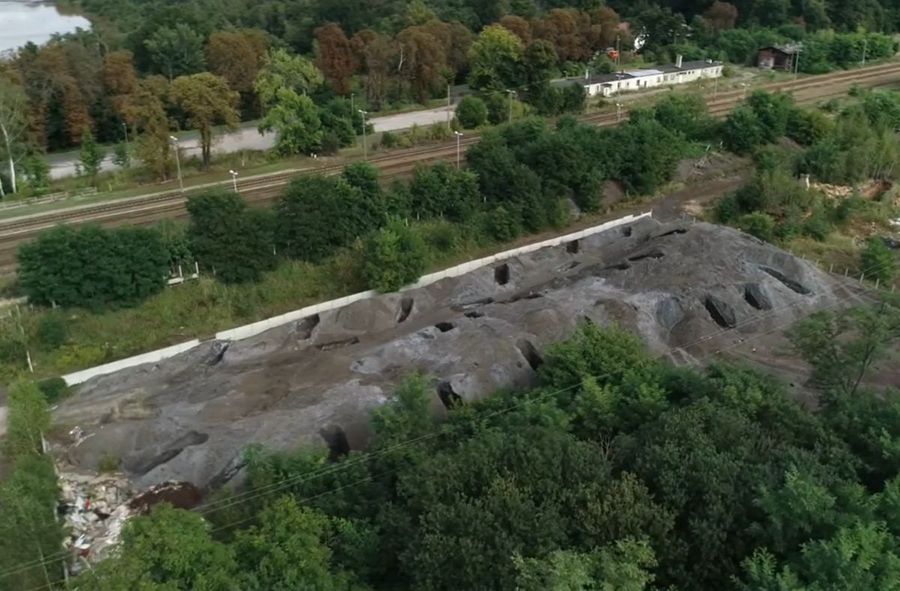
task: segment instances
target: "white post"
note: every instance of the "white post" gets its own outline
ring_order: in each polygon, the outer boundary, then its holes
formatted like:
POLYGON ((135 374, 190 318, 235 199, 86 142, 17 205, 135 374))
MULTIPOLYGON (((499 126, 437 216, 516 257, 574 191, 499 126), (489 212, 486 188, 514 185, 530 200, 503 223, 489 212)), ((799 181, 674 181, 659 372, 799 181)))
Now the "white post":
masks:
POLYGON ((463 135, 461 132, 455 131, 456 141, 456 161, 457 169, 460 170, 460 142, 463 135))
POLYGON ((174 136, 170 136, 170 142, 174 145, 178 178, 180 190, 182 192, 184 191, 183 178, 180 164, 179 145, 178 139, 174 136))
POLYGON ((447 86, 447 126, 448 130, 451 129, 451 86, 449 83, 447 86))
POLYGON ((363 123, 363 140, 364 156, 364 160, 367 160, 367 143, 366 122, 366 118, 367 112, 359 108, 358 112, 362 115, 363 123))
POLYGON ((238 176, 238 172, 230 169, 229 173, 232 177, 233 185, 233 189, 235 193, 239 193, 236 180, 238 176))
POLYGON ((513 97, 517 95, 516 91, 514 90, 507 89, 507 91, 509 98, 509 123, 513 122, 512 121, 512 113, 513 101, 513 97))

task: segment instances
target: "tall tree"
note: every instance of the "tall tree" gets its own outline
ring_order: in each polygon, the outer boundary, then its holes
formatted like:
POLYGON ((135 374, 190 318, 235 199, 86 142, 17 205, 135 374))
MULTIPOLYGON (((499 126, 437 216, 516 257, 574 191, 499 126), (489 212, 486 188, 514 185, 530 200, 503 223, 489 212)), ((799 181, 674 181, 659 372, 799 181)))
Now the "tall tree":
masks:
POLYGON ((328 23, 314 30, 316 42, 316 64, 322 72, 334 91, 341 95, 347 95, 350 91, 350 78, 356 69, 355 57, 350 43, 339 23, 328 23))
POLYGON ((321 71, 311 62, 302 56, 295 56, 283 49, 277 49, 270 52, 265 59, 264 64, 255 81, 254 87, 264 108, 275 102, 279 89, 286 88, 300 95, 308 95, 323 83, 324 78, 321 71))
POLYGON ((206 62, 203 49, 203 36, 184 23, 179 23, 172 27, 161 27, 149 38, 144 43, 156 71, 167 76, 170 81, 177 77, 191 74, 202 71, 206 62))
POLYGON ((473 89, 501 92, 518 85, 521 79, 521 72, 524 47, 522 41, 514 34, 500 25, 492 25, 484 29, 473 44, 469 53, 470 69, 469 82, 473 89))
MULTIPOLYGON (((27 98, 23 89, 4 76, 0 74, 0 138, 3 142, 2 151, 8 166, 9 179, 12 192, 17 192, 16 163, 25 151, 27 123, 27 98)), ((4 196, 5 192, 2 179, 0 182, 0 197, 4 196)))
POLYGON ((235 129, 240 121, 236 107, 239 99, 238 93, 230 89, 224 78, 205 72, 198 74, 179 77, 172 83, 171 92, 173 100, 186 113, 188 125, 200 132, 202 160, 204 168, 208 168, 210 162, 213 125, 224 124, 231 129, 235 129))
POLYGON ((394 41, 385 35, 367 29, 359 32, 352 38, 351 42, 356 52, 364 74, 366 98, 372 108, 378 109, 387 98, 388 89, 395 72, 395 65, 398 59, 398 49, 394 41))
POLYGON ((97 178, 100 171, 106 154, 102 147, 97 144, 92 132, 88 129, 83 136, 79 155, 79 160, 83 174, 90 180, 91 185, 96 187, 97 183, 97 178))
POLYGON ((206 49, 206 60, 210 71, 226 80, 230 88, 240 93, 245 107, 250 107, 253 97, 254 85, 265 61, 268 42, 265 32, 258 30, 244 30, 242 31, 217 31, 210 36, 206 49))
POLYGON ((450 73, 447 64, 447 57, 443 47, 440 42, 426 26, 412 26, 400 32, 397 37, 397 41, 401 48, 403 60, 400 66, 401 73, 408 81, 417 99, 423 103, 433 94, 449 82, 448 78, 450 73))
POLYGON ((141 133, 137 143, 136 156, 154 171, 159 179, 166 179, 169 171, 171 147, 169 139, 170 135, 170 127, 165 105, 165 99, 169 92, 169 84, 161 75, 141 80, 135 93, 127 98, 122 107, 123 116, 128 124, 141 133))
POLYGON ((703 17, 713 29, 720 31, 730 29, 734 27, 738 18, 738 12, 737 7, 732 4, 719 0, 715 0, 709 8, 704 12, 703 17))
POLYGON ((309 96, 297 94, 294 90, 287 88, 281 88, 277 91, 275 101, 270 106, 264 118, 259 125, 260 132, 274 130, 276 134, 276 150, 283 155, 309 154, 318 150, 323 137, 322 126, 318 108, 309 96))

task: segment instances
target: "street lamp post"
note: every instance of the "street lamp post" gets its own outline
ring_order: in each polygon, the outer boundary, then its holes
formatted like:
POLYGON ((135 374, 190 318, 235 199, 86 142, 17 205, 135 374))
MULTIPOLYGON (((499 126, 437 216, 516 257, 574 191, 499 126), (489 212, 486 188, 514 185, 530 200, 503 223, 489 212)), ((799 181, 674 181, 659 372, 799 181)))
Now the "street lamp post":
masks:
POLYGON ((360 109, 358 111, 362 116, 363 138, 364 160, 367 160, 367 142, 366 119, 367 111, 360 109))
POLYGON ((169 136, 170 141, 175 149, 177 172, 180 190, 183 193, 184 189, 182 173, 180 163, 180 156, 179 151, 180 151, 178 139, 174 136, 169 136))
POLYGON ((621 122, 621 113, 622 105, 620 102, 616 102, 616 106, 617 122, 621 122))
POLYGON ((515 90, 506 89, 509 96, 509 122, 512 123, 512 116, 513 98, 518 95, 515 90))
POLYGON ((456 137, 456 161, 457 169, 460 170, 460 141, 463 136, 462 132, 457 131, 453 131, 456 137))
POLYGON ((238 191, 237 182, 238 172, 230 169, 229 171, 228 171, 232 178, 233 184, 233 189, 235 193, 236 193, 240 192, 238 191))

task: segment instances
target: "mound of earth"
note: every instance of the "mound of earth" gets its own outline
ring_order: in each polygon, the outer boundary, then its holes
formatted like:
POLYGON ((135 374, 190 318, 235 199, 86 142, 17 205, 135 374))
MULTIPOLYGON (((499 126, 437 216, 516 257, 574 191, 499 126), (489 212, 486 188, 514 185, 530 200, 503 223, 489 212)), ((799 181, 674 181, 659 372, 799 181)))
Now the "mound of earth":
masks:
POLYGON ((226 483, 239 471, 242 449, 254 442, 276 449, 290 449, 305 444, 326 444, 337 453, 367 445, 370 410, 388 400, 395 385, 405 375, 416 370, 433 377, 435 413, 457 400, 474 401, 502 387, 524 387, 532 383, 545 346, 569 336, 580 323, 615 324, 639 334, 651 349, 677 363, 698 363, 718 351, 761 346, 757 338, 776 333, 815 309, 834 305, 848 296, 838 281, 806 262, 733 229, 706 224, 661 224, 648 218, 559 247, 547 248, 423 288, 373 298, 233 343, 211 342, 169 360, 93 379, 57 409, 55 420, 68 428, 78 425, 84 434, 77 445, 67 445, 63 457, 77 469, 92 470, 110 453, 121 460, 123 469, 139 489, 168 480, 185 480, 203 489, 226 483))

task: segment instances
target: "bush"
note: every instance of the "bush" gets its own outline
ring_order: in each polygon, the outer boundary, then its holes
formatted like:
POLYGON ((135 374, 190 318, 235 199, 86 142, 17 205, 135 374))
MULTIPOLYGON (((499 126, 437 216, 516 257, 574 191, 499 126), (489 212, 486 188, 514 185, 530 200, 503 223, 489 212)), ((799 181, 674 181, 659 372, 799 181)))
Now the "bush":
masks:
POLYGON ((70 390, 63 378, 59 377, 44 379, 36 384, 46 400, 47 404, 53 404, 70 394, 70 390))
POLYGON ((65 344, 68 337, 68 332, 65 318, 62 314, 50 312, 42 316, 38 322, 37 327, 37 337, 40 343, 48 350, 54 350, 65 344))
POLYGON ((62 226, 41 233, 37 239, 21 246, 18 255, 19 264, 18 273, 20 285, 31 303, 43 305, 77 306, 97 309, 108 307, 135 305, 163 289, 167 275, 169 256, 159 234, 151 229, 127 228, 108 230, 92 225, 78 227, 62 226))
POLYGON ((758 212, 742 215, 737 221, 737 227, 743 231, 765 241, 770 242, 774 241, 774 233, 775 223, 772 217, 767 214, 758 212))
POLYGON ((363 251, 364 255, 363 274, 368 286, 382 292, 395 291, 403 286, 413 282, 424 272, 426 261, 426 247, 420 236, 402 222, 394 220, 385 227, 368 237, 364 242, 363 251))
POLYGON ((474 96, 467 96, 462 98, 457 106, 456 113, 456 117, 460 124, 465 129, 469 129, 476 128, 483 125, 487 122, 488 114, 488 108, 483 100, 474 96))
POLYGON ((382 146, 389 149, 397 146, 399 139, 397 135, 389 131, 384 131, 381 136, 380 142, 382 146))
POLYGON ((491 237, 500 242, 505 242, 513 240, 521 234, 522 230, 519 216, 505 207, 501 205, 493 209, 490 213, 487 222, 488 227, 487 230, 491 237))
POLYGON ((318 262, 335 253, 339 248, 349 245, 358 237, 365 235, 381 226, 384 215, 384 205, 381 199, 367 197, 361 190, 350 185, 344 178, 315 175, 297 179, 290 184, 276 204, 276 244, 280 255, 312 262, 318 262))
POLYGON ((262 273, 275 268, 277 260, 273 251, 273 237, 274 215, 268 210, 249 209, 245 201, 238 195, 228 191, 220 190, 188 198, 187 207, 190 217, 188 232, 190 247, 202 270, 212 271, 218 279, 226 283, 238 283, 258 280, 262 273))
POLYGON ((873 280, 877 279, 883 284, 887 284, 895 276, 897 262, 894 254, 881 239, 876 237, 868 240, 864 249, 861 254, 861 267, 866 277, 873 280))

